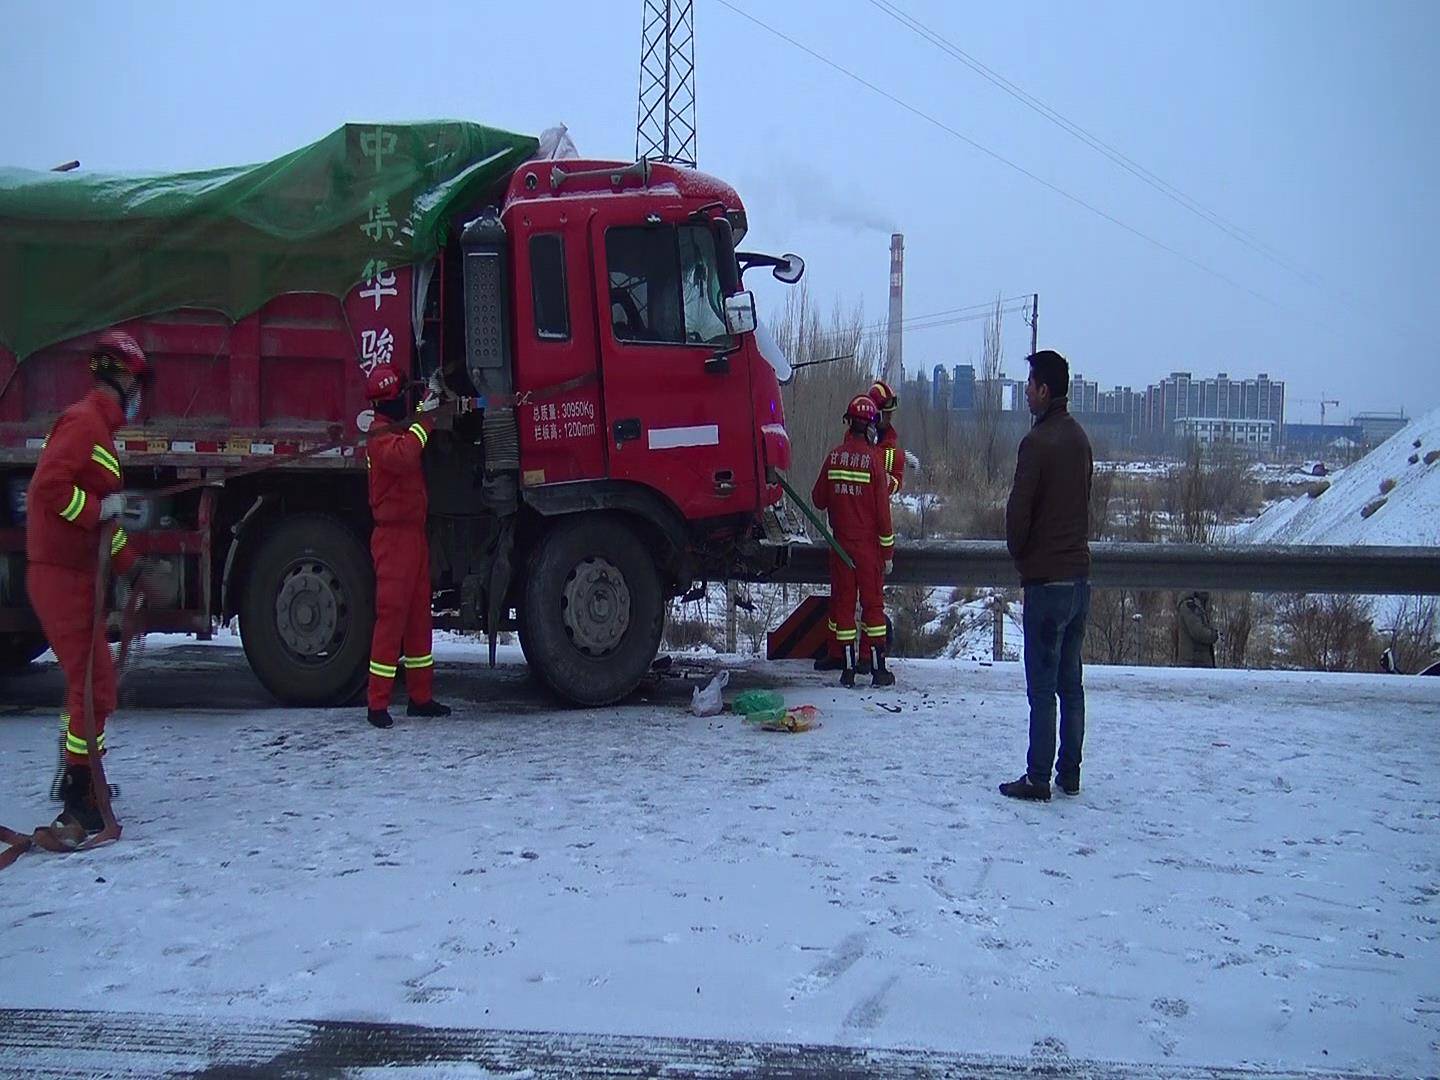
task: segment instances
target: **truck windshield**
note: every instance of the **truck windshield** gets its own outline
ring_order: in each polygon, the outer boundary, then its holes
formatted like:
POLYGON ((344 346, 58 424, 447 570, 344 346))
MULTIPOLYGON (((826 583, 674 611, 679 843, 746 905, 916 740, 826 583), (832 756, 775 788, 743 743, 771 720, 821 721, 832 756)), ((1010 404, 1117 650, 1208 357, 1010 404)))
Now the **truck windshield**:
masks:
POLYGON ((623 341, 678 343, 707 346, 729 344, 723 312, 723 296, 714 235, 705 225, 685 225, 677 227, 626 227, 609 229, 606 234, 607 268, 609 276, 612 325, 616 338, 623 341))

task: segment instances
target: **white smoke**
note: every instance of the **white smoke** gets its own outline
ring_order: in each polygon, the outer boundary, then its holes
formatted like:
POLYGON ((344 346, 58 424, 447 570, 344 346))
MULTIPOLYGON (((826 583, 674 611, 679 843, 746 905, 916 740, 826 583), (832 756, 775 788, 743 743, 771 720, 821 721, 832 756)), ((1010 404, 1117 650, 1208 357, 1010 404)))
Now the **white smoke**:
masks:
POLYGON ((753 178, 743 190, 766 195, 781 213, 796 220, 833 225, 840 228, 879 232, 887 234, 900 231, 892 216, 876 202, 868 200, 861 191, 841 187, 827 174, 806 163, 780 160, 761 178, 753 178))

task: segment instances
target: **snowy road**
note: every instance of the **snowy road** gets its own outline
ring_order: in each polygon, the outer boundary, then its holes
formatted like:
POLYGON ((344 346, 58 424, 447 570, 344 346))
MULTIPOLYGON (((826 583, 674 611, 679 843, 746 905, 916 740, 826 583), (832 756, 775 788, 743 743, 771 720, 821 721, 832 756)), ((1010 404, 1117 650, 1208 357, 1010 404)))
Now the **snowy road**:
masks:
MULTIPOLYGON (((1084 794, 1045 805, 1013 804, 993 791, 1024 762, 1023 682, 1017 665, 899 661, 899 690, 844 692, 798 665, 753 665, 742 685, 779 677, 789 702, 819 705, 825 726, 797 737, 745 731, 735 718, 690 718, 678 679, 644 702, 599 711, 552 711, 515 668, 489 674, 471 646, 438 647, 442 694, 503 705, 375 732, 352 712, 213 707, 244 674, 236 649, 195 646, 147 653, 139 698, 167 686, 172 708, 127 710, 112 735, 111 774, 124 787, 122 844, 84 857, 27 856, 0 875, 0 1008, 105 1010, 148 1015, 151 1028, 193 1016, 194 1069, 221 1062, 224 1039, 202 1039, 205 1028, 274 1032, 274 1055, 315 1029, 294 1021, 362 1021, 478 1029, 653 1037, 614 1045, 671 1048, 723 1040, 877 1048, 871 1064, 900 1074, 918 1049, 958 1076, 975 1063, 1117 1061, 1165 1075, 1183 1065, 1426 1074, 1440 1070, 1440 808, 1440 679, 1092 668, 1084 794)), ((46 814, 55 735, 42 672, 7 697, 0 724, 0 821, 18 827, 46 814)), ((29 1074, 38 1053, 18 1034, 28 1013, 0 1012, 0 1073, 29 1074)))

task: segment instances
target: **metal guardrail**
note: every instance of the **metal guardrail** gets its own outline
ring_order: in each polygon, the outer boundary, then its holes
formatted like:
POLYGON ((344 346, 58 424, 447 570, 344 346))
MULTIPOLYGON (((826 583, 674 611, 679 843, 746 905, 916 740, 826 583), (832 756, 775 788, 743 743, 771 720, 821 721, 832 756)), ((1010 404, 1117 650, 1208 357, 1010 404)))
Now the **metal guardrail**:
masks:
MULTIPOLYGON (((1205 589, 1214 591, 1440 595, 1440 548, 1289 545, 1210 545, 1092 542, 1091 584, 1096 588, 1205 589)), ((897 544, 893 574, 885 580, 888 585, 975 586, 1015 586, 1020 580, 1003 541, 913 542, 897 544)), ((792 545, 789 565, 767 580, 817 584, 828 582, 828 550, 823 544, 792 545)))

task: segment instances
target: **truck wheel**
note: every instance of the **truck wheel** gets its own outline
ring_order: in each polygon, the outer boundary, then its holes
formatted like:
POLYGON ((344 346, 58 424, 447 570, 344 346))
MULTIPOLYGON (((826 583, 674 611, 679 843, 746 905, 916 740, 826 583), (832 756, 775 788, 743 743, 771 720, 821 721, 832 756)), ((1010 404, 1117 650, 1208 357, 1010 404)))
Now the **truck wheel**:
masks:
POLYGON ((373 574, 368 556, 354 532, 332 516, 309 514, 284 519, 267 532, 254 556, 239 607, 242 642, 252 669, 266 688, 284 704, 296 706, 344 705, 353 701, 365 685, 374 615, 373 574))
POLYGON ((539 678, 557 695, 575 704, 597 706, 612 703, 631 693, 648 671, 659 646, 665 617, 660 576, 647 544, 626 523, 611 517, 566 520, 543 538, 526 574, 519 617, 519 630, 524 650, 539 678))
POLYGON ((48 647, 48 643, 42 634, 22 631, 0 634, 0 674, 17 672, 25 668, 35 659, 45 652, 48 647))

